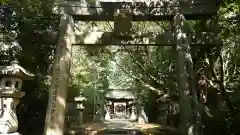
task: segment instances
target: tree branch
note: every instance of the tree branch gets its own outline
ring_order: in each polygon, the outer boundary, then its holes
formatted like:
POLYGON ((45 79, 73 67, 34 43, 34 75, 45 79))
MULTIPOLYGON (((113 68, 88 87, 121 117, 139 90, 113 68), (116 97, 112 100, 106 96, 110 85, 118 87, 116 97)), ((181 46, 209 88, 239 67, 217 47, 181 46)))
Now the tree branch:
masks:
POLYGON ((156 71, 157 69, 156 67, 151 60, 149 52, 147 46, 144 46, 144 51, 148 57, 149 62, 153 67, 156 71))
POLYGON ((220 89, 215 85, 214 85, 213 81, 208 79, 205 75, 202 75, 202 76, 207 82, 209 84, 214 88, 216 89, 220 89))
POLYGON ((109 54, 111 59, 115 62, 117 66, 121 68, 121 70, 131 77, 139 82, 140 82, 140 84, 146 88, 150 89, 151 90, 156 93, 158 93, 156 94, 160 96, 164 95, 164 92, 154 87, 140 79, 138 79, 140 78, 132 74, 131 73, 131 72, 127 70, 122 66, 119 64, 118 63, 112 56, 111 53, 107 53, 109 54))
POLYGON ((232 75, 225 80, 226 84, 235 76, 237 72, 237 67, 235 63, 234 68, 234 70, 232 75))
POLYGON ((234 115, 235 117, 236 111, 236 110, 232 104, 229 98, 229 96, 228 96, 226 91, 225 88, 224 83, 225 85, 224 80, 224 71, 223 67, 224 69, 223 65, 224 66, 222 55, 219 56, 220 64, 220 80, 219 82, 221 95, 224 100, 225 101, 228 108, 233 119, 234 115))
POLYGON ((125 48, 127 52, 130 56, 135 64, 137 64, 142 70, 143 71, 144 71, 146 75, 156 82, 157 84, 161 84, 155 77, 150 74, 138 60, 127 50, 125 46, 123 47, 125 48))
POLYGON ((114 29, 111 25, 110 22, 107 22, 107 23, 109 27, 112 31, 113 33, 114 29))
POLYGON ((216 75, 216 73, 213 66, 213 60, 209 60, 207 57, 206 61, 207 59, 209 63, 208 64, 210 65, 208 65, 210 69, 212 74, 212 78, 214 79, 213 82, 211 80, 206 79, 209 83, 210 84, 219 90, 221 94, 222 98, 225 102, 229 110, 230 114, 232 118, 234 117, 236 113, 236 109, 232 104, 230 101, 230 100, 225 89, 224 82, 224 69, 223 65, 224 67, 223 59, 221 54, 219 54, 218 57, 219 57, 220 67, 220 78, 218 79, 216 75), (213 83, 214 82, 218 84, 219 86, 219 88, 216 87, 213 83))
POLYGON ((155 23, 161 27, 164 31, 168 31, 168 29, 164 26, 163 25, 163 24, 158 23, 160 22, 155 21, 155 23))
POLYGON ((151 90, 156 93, 158 94, 156 95, 162 96, 164 94, 163 91, 160 90, 156 88, 145 82, 140 79, 138 79, 140 78, 132 74, 124 68, 114 60, 114 61, 118 67, 120 67, 122 70, 123 71, 127 74, 134 79, 135 79, 141 83, 141 85, 151 90))

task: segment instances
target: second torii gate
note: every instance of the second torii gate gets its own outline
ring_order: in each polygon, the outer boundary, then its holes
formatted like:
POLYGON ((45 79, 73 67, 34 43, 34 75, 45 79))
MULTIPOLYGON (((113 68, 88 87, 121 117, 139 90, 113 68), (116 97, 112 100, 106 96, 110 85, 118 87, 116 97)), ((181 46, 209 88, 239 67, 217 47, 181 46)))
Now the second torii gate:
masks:
MULTIPOLYGON (((176 47, 177 53, 177 66, 181 65, 185 65, 184 61, 187 57, 183 54, 186 50, 189 51, 189 45, 213 44, 217 43, 217 38, 216 33, 209 33, 205 32, 201 33, 194 33, 191 37, 187 37, 184 31, 185 19, 192 20, 196 20, 210 17, 217 11, 219 0, 214 1, 202 0, 186 0, 182 1, 176 0, 157 0, 149 2, 148 1, 140 0, 132 2, 128 2, 119 0, 109 2, 103 1, 89 2, 73 1, 71 0, 57 3, 61 10, 61 15, 59 37, 57 44, 52 76, 52 80, 49 97, 47 113, 45 124, 45 128, 44 135, 63 135, 64 127, 64 122, 66 103, 66 99, 71 61, 71 51, 72 45, 142 45, 147 46, 151 45, 160 46, 172 46, 176 47), (74 29, 73 27, 74 21, 115 21, 115 27, 113 32, 93 32, 89 34, 95 35, 95 39, 88 40, 84 37, 84 33, 77 35, 74 34, 74 29), (136 34, 131 31, 131 21, 172 21, 173 31, 158 35, 155 36, 151 33, 136 34), (146 42, 136 44, 133 39, 144 39, 146 42), (119 28, 118 25, 119 22, 128 24, 119 28), (123 42, 123 38, 128 39, 123 42)), ((180 95, 180 104, 185 104, 185 106, 191 110, 189 95, 188 96, 189 91, 184 83, 187 78, 186 72, 187 71, 179 67, 177 72, 183 73, 178 78, 178 84, 180 95)), ((186 112, 186 108, 180 107, 181 122, 184 127, 181 128, 183 133, 190 132, 188 131, 192 128, 187 125, 191 123, 189 115, 190 111, 186 112)))

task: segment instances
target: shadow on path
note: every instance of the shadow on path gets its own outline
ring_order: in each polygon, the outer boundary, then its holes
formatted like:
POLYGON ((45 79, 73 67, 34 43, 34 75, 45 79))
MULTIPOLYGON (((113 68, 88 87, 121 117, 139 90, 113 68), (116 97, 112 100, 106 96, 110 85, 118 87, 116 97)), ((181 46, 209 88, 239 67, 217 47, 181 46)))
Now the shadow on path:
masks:
POLYGON ((132 122, 127 121, 115 120, 116 121, 100 122, 96 123, 92 123, 84 124, 80 126, 76 126, 69 128, 66 134, 67 135, 151 135, 180 135, 175 129, 167 127, 162 127, 161 125, 153 124, 139 124, 132 122))

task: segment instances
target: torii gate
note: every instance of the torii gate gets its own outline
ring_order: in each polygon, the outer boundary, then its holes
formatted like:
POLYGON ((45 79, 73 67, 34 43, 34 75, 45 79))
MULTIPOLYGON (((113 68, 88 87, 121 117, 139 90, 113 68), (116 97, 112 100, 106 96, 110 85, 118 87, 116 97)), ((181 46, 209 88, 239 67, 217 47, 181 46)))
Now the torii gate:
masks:
MULTIPOLYGON (((176 47, 177 53, 177 65, 185 65, 183 60, 186 58, 183 53, 184 50, 189 48, 189 45, 215 44, 218 39, 217 38, 216 33, 209 33, 205 32, 201 33, 194 33, 191 37, 187 37, 183 27, 185 19, 188 20, 196 20, 210 17, 217 11, 220 0, 211 1, 207 0, 134 0, 134 2, 131 0, 102 0, 94 2, 89 2, 69 0, 70 1, 57 2, 61 15, 59 37, 57 44, 52 76, 52 82, 49 91, 50 92, 49 97, 47 113, 45 124, 45 128, 44 135, 63 135, 64 127, 64 121, 66 104, 66 100, 71 60, 71 51, 72 45, 140 45, 147 46, 151 45, 158 46, 172 46, 176 47), (91 32, 98 38, 89 40, 85 39, 84 34, 76 35, 74 34, 73 25, 74 21, 115 21, 115 26, 119 21, 121 20, 116 21, 120 14, 127 16, 126 18, 121 18, 124 23, 131 23, 131 21, 172 21, 173 31, 155 36, 151 33, 135 34, 130 31, 131 25, 127 25, 119 29, 116 25, 113 32, 91 32), (147 39, 150 41, 136 44, 130 40, 121 43, 123 37, 132 38, 142 38, 147 39), (203 39, 202 41, 198 41, 197 39, 203 39)), ((187 92, 189 92, 184 83, 187 78, 185 71, 176 71, 184 74, 178 77, 178 84, 180 95, 180 104, 187 103, 186 107, 190 107, 190 104, 187 92)), ((185 119, 181 120, 185 126, 190 120, 188 113, 191 111, 187 112, 180 108, 180 115, 185 119)))

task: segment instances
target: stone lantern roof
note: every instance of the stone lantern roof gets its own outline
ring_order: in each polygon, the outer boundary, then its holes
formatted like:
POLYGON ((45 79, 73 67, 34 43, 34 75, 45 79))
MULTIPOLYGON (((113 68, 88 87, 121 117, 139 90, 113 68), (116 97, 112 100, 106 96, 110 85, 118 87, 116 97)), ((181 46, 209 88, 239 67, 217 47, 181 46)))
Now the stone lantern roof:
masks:
POLYGON ((11 62, 11 65, 7 66, 0 66, 0 76, 9 76, 18 77, 24 80, 34 80, 32 79, 36 76, 35 75, 31 73, 27 70, 20 66, 18 61, 16 60, 15 60, 11 62))

